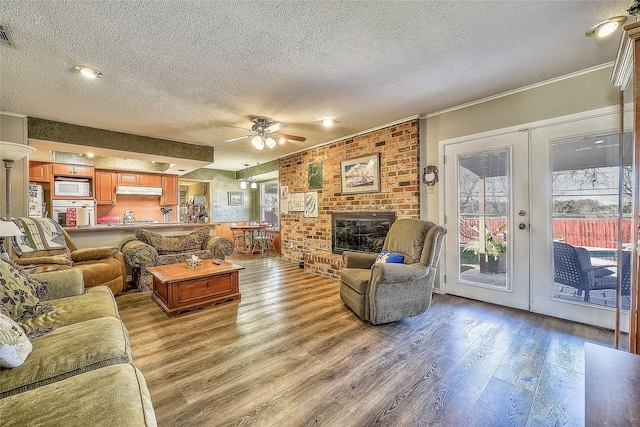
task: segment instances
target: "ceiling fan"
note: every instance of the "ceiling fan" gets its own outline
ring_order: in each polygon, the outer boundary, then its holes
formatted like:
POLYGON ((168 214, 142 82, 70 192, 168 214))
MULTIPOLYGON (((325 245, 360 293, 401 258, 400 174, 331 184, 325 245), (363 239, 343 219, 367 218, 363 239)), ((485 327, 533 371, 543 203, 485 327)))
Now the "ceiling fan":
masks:
POLYGON ((253 123, 251 129, 238 126, 228 125, 226 126, 242 129, 252 133, 250 134, 225 140, 224 142, 232 142, 252 137, 251 142, 254 147, 258 150, 263 150, 265 146, 270 149, 276 147, 276 140, 282 143, 286 141, 297 142, 304 142, 307 138, 299 136, 280 133, 279 131, 288 125, 282 122, 274 122, 271 118, 259 116, 252 119, 253 123))

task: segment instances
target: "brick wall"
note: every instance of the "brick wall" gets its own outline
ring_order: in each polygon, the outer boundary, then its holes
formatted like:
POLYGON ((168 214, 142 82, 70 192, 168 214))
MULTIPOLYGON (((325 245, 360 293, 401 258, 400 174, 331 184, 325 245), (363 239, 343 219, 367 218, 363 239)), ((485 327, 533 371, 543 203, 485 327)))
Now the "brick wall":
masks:
POLYGON ((413 120, 385 128, 285 157, 281 159, 279 171, 280 186, 288 186, 290 192, 309 192, 307 183, 308 163, 321 162, 323 173, 323 187, 318 192, 319 218, 305 218, 303 212, 293 212, 281 215, 282 256, 289 259, 303 260, 306 253, 326 254, 331 252, 331 211, 371 211, 380 210, 396 212, 396 218, 420 218, 419 189, 419 155, 418 120, 413 120), (380 152, 381 192, 352 195, 341 194, 340 164, 341 160, 358 157, 380 152))

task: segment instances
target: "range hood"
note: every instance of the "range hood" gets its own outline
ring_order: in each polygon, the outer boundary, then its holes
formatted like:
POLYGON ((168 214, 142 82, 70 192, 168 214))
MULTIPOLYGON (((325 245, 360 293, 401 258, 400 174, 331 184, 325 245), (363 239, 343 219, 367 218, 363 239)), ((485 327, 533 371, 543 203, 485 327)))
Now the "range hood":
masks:
POLYGON ((150 187, 128 186, 116 186, 116 194, 130 195, 153 196, 162 196, 162 188, 156 187, 150 187))

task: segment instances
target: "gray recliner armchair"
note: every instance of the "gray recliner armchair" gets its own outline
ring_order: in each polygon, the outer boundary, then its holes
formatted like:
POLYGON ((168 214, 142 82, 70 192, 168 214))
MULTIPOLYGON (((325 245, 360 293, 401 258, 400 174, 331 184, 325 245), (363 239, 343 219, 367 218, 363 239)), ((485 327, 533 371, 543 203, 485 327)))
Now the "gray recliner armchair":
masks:
POLYGON ((379 254, 373 253, 343 252, 343 258, 345 267, 341 272, 340 296, 344 303, 360 317, 375 325, 395 321, 424 313, 430 307, 437 265, 444 241, 446 229, 431 222, 415 219, 400 219, 393 223, 385 239, 383 250, 404 255, 404 263, 375 263, 379 254))

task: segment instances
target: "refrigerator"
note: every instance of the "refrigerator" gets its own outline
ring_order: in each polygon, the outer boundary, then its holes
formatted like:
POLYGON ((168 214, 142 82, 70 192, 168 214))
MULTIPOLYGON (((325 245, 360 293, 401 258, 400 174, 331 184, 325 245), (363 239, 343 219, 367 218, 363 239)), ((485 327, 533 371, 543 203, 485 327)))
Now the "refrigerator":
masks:
POLYGON ((42 185, 33 183, 29 183, 28 190, 28 207, 29 217, 42 217, 46 216, 46 210, 44 197, 44 193, 42 185))

